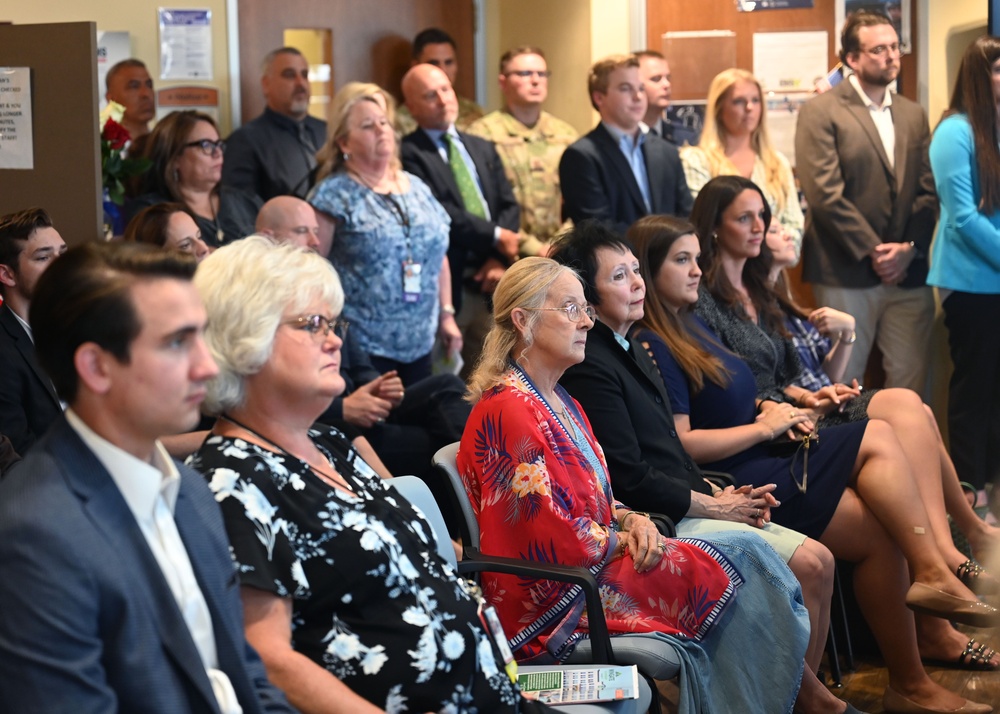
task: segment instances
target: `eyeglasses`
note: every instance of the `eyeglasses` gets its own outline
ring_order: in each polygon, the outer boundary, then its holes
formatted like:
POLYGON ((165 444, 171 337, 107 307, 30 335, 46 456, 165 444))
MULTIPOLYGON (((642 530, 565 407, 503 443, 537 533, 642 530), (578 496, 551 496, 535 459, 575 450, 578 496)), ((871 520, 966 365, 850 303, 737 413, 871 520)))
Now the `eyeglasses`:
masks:
POLYGON ((196 147, 200 148, 203 153, 208 156, 214 156, 217 151, 221 153, 225 151, 226 142, 220 139, 215 141, 205 139, 197 141, 189 142, 183 145, 183 148, 187 148, 196 147))
POLYGON ((506 76, 515 76, 524 79, 529 79, 536 76, 539 79, 548 79, 551 75, 551 71, 527 70, 514 70, 506 72, 506 76))
POLYGON ((873 48, 862 50, 862 51, 877 57, 881 57, 887 53, 891 53, 895 55, 900 54, 900 46, 897 42, 889 45, 879 45, 873 48))
POLYGON ((297 329, 305 331, 314 336, 321 335, 324 337, 328 336, 332 330, 342 341, 346 336, 350 322, 340 319, 331 320, 323 315, 316 314, 314 315, 304 316, 283 322, 282 324, 294 326, 297 329))
POLYGON ((595 312, 593 307, 589 305, 581 306, 575 303, 569 303, 562 307, 523 308, 530 311, 560 311, 565 312, 569 320, 575 323, 580 321, 582 313, 584 314, 593 322, 595 319, 595 312))

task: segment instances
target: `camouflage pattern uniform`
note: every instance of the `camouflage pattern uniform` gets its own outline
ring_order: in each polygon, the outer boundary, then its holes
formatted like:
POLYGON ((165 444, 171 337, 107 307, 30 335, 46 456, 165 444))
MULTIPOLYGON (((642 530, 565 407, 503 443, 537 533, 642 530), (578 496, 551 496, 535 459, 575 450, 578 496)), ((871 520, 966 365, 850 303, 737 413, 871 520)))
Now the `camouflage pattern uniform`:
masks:
MULTIPOLYGON (((474 101, 458 96, 458 117, 455 123, 456 127, 459 131, 467 131, 470 125, 484 116, 484 110, 474 101)), ((405 104, 399 104, 396 113, 396 125, 401 137, 409 134, 418 128, 416 123, 405 104)))
POLYGON ((560 159, 565 149, 579 137, 577 131, 568 124, 543 111, 534 127, 528 128, 505 110, 493 112, 471 125, 468 132, 494 142, 505 168, 505 172, 513 188, 515 197, 521 208, 520 243, 519 252, 522 257, 538 254, 563 227, 561 212, 562 205, 558 168, 560 159))

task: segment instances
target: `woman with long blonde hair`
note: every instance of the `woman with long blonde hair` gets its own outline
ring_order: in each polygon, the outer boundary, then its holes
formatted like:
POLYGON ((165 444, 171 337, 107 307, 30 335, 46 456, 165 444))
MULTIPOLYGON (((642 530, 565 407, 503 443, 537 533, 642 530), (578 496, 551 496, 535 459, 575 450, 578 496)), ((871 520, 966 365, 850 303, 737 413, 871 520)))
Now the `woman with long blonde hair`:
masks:
POLYGON ((694 198, 709 180, 721 175, 738 175, 751 180, 762 188, 772 214, 782 229, 792 235, 798 256, 801 246, 804 220, 790 163, 786 157, 772 147, 767 129, 765 99, 760 82, 748 71, 732 67, 716 75, 709 88, 704 127, 698 145, 683 147, 680 152, 688 185, 694 198))

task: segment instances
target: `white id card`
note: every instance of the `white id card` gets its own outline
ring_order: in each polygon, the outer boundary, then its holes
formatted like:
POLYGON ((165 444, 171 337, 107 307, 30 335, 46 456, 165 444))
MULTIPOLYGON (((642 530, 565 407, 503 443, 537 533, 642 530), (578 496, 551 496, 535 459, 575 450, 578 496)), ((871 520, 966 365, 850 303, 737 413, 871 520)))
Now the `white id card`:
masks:
POLYGON ((403 298, 405 303, 414 303, 420 301, 421 291, 421 280, 422 264, 411 261, 404 261, 403 266, 403 298))

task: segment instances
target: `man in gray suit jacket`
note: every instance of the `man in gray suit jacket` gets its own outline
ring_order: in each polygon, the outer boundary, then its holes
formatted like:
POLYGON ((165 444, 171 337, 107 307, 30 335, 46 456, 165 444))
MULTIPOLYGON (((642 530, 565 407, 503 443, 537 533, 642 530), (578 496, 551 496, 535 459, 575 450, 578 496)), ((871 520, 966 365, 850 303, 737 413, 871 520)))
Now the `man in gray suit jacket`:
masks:
POLYGON ((929 329, 934 310, 931 290, 925 286, 927 258, 937 213, 937 201, 928 157, 929 131, 926 115, 918 104, 887 90, 899 73, 899 47, 896 32, 885 15, 863 11, 850 16, 842 32, 842 61, 855 73, 832 90, 805 103, 799 115, 795 141, 798 174, 809 206, 802 253, 804 279, 812 283, 817 302, 850 313, 856 318, 856 341, 844 379, 862 379, 871 348, 876 342, 883 354, 888 387, 907 387, 923 394, 925 390, 929 329))
POLYGON ((192 282, 194 260, 143 245, 88 243, 71 249, 39 279, 30 313, 39 360, 69 408, 0 483, 0 712, 125 712, 230 714, 292 711, 280 693, 268 682, 261 662, 245 640, 237 580, 219 510, 203 478, 170 459, 157 437, 189 430, 196 424, 206 381, 218 372, 201 335, 207 318, 192 282))

